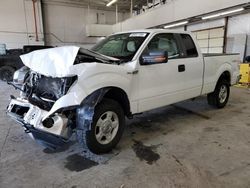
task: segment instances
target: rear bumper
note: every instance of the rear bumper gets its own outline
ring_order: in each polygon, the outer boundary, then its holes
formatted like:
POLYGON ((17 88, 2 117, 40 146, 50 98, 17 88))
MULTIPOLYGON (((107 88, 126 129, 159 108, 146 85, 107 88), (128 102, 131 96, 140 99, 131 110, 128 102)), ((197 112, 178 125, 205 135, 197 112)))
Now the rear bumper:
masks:
POLYGON ((239 83, 242 77, 242 75, 238 75, 236 83, 237 85, 239 83))
POLYGON ((241 76, 239 72, 235 73, 232 75, 231 81, 231 85, 235 85, 238 84, 241 78, 241 76))

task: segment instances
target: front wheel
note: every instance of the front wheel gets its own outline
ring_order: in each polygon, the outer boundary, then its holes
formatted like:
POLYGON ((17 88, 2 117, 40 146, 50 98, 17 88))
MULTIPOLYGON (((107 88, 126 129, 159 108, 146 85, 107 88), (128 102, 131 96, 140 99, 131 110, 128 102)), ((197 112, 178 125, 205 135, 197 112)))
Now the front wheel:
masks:
POLYGON ((119 104, 119 103, 113 100, 109 99, 104 99, 103 101, 96 106, 90 130, 86 131, 86 143, 88 147, 92 152, 97 154, 104 153, 111 151, 118 143, 121 138, 125 125, 125 118, 123 110, 119 104))
POLYGON ((223 108, 227 104, 230 93, 230 86, 228 82, 229 81, 224 80, 220 80, 222 81, 219 81, 215 88, 214 92, 207 95, 208 104, 209 104, 218 108, 223 108))

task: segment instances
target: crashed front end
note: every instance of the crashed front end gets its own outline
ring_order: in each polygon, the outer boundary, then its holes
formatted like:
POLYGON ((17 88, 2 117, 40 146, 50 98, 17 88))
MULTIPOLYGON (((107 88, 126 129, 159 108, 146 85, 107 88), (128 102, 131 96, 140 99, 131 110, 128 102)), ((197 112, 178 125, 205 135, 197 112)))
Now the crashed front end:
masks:
POLYGON ((95 62, 108 63, 120 60, 105 56, 74 46, 66 46, 36 51, 20 56, 25 66, 14 73, 12 86, 21 91, 19 97, 11 96, 11 101, 7 108, 7 114, 12 118, 23 126, 26 132, 33 138, 48 147, 55 148, 62 145, 65 141, 69 140, 74 131, 77 135, 81 135, 86 131, 90 129, 95 107, 109 89, 107 88, 88 90, 88 84, 86 80, 90 74, 95 74, 93 67, 96 67, 95 62), (87 68, 92 67, 92 70, 87 68))
POLYGON ((67 140, 69 139, 72 133, 72 126, 74 123, 74 111, 66 108, 56 110, 56 111, 51 114, 49 113, 54 105, 55 105, 56 101, 67 94, 69 90, 72 86, 77 80, 77 76, 57 78, 58 77, 48 77, 35 72, 31 70, 25 67, 15 73, 13 80, 13 84, 17 89, 21 90, 19 98, 11 97, 10 103, 7 108, 7 114, 13 119, 19 123, 24 127, 26 133, 28 133, 33 139, 37 140, 48 147, 54 148, 63 144, 67 140))
POLYGON ((77 55, 79 51, 79 47, 71 46, 67 46, 35 51, 21 56, 20 56, 25 66, 14 73, 12 85, 21 92, 18 97, 11 96, 11 101, 7 108, 7 114, 13 119, 22 125, 25 130, 32 138, 49 147, 54 148, 61 145, 70 138, 75 125, 75 111, 82 101, 86 96, 77 83, 77 73, 72 73, 71 69, 74 65, 77 55))

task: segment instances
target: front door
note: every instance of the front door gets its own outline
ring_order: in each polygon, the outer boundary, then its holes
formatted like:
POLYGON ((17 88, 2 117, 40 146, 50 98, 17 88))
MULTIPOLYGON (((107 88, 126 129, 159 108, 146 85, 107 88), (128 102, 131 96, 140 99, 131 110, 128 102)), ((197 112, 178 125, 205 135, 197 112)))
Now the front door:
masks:
POLYGON ((196 86, 192 85, 192 86, 187 85, 187 83, 190 83, 190 79, 194 79, 195 76, 191 75, 187 71, 187 67, 192 73, 191 67, 193 63, 196 63, 201 72, 203 65, 199 65, 194 61, 188 61, 186 66, 186 58, 182 58, 186 55, 183 50, 183 46, 177 42, 179 40, 177 34, 165 33, 160 34, 156 34, 148 44, 144 51, 142 55, 154 51, 167 51, 169 59, 168 62, 157 64, 140 65, 138 74, 139 84, 139 103, 138 107, 139 112, 141 112, 160 107, 180 101, 184 100, 191 97, 191 95, 198 95, 201 89, 202 81, 202 73, 198 76, 200 81, 196 81, 196 86), (187 96, 185 95, 188 90, 192 87, 198 87, 199 84, 199 88, 187 96))

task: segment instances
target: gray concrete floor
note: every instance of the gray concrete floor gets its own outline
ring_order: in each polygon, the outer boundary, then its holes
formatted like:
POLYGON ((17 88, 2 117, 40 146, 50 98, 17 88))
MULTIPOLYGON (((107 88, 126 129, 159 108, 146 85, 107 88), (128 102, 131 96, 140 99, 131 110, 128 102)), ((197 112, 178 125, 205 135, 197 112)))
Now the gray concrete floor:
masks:
POLYGON ((247 89, 232 88, 230 100, 226 108, 220 110, 209 107, 206 102, 206 98, 202 97, 194 101, 187 101, 174 105, 151 111, 127 121, 127 128, 116 150, 108 155, 96 156, 86 152, 73 141, 60 150, 52 151, 47 150, 30 139, 23 131, 21 127, 7 117, 4 112, 8 102, 9 94, 18 93, 4 83, 0 83, 0 183, 0 188, 11 187, 107 187, 125 188, 130 187, 141 187, 145 188, 164 187, 206 188, 210 187, 243 188, 250 187, 250 103, 249 99, 250 93, 247 89))

